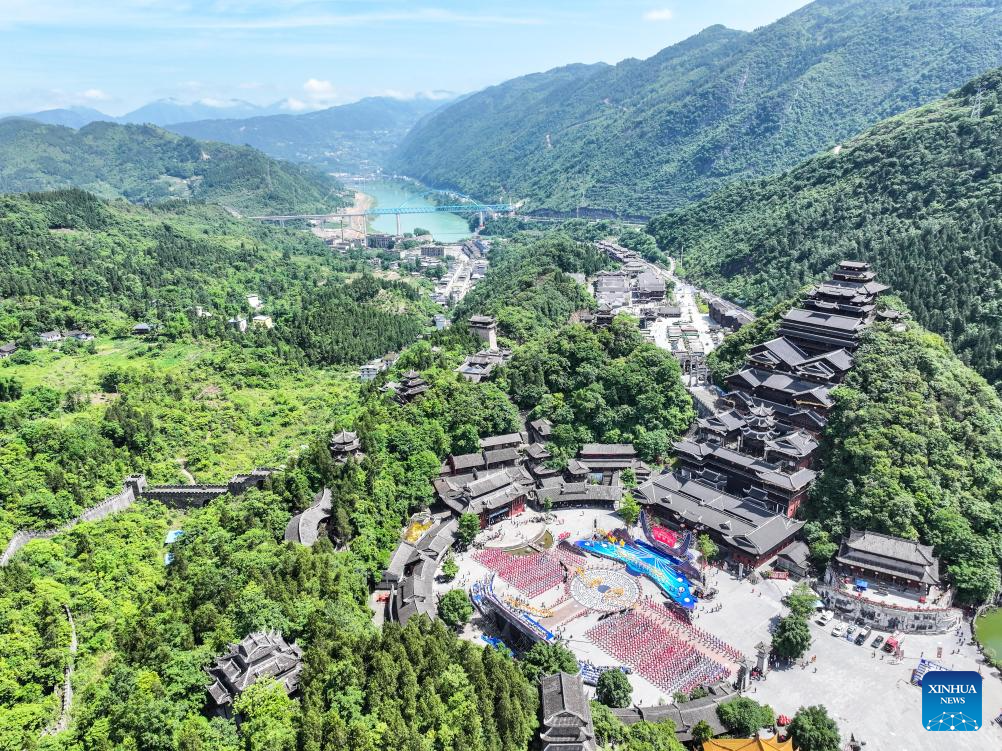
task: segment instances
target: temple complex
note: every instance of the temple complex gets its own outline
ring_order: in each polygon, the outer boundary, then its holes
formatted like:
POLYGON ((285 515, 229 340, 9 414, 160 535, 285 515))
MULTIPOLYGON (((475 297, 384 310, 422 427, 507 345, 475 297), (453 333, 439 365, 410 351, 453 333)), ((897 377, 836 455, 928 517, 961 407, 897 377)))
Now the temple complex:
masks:
POLYGON ((794 518, 818 474, 814 464, 820 436, 834 401, 829 391, 841 382, 853 364, 852 353, 876 316, 876 296, 886 290, 867 263, 843 260, 829 281, 811 287, 800 306, 782 316, 777 337, 749 349, 744 367, 723 379, 724 391, 713 414, 701 418, 689 435, 674 444, 680 465, 673 479, 656 478, 638 488, 637 496, 655 514, 678 526, 708 531, 739 564, 759 565, 791 541, 799 526, 785 522, 770 524, 770 515, 794 518))

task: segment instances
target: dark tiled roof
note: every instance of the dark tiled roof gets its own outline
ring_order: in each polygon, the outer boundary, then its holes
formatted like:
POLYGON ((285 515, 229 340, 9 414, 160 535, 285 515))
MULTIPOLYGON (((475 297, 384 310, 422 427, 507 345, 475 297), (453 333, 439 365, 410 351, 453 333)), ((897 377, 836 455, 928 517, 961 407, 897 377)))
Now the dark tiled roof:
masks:
POLYGON ((284 537, 285 541, 292 541, 308 546, 315 544, 319 537, 319 531, 322 524, 329 519, 332 509, 331 491, 326 488, 314 498, 314 503, 302 512, 292 517, 287 526, 284 537))
POLYGON ((797 308, 794 308, 784 315, 783 320, 790 322, 837 330, 848 333, 852 333, 864 328, 866 323, 857 318, 836 315, 797 308))
POLYGON ((586 443, 581 449, 578 456, 585 462, 592 458, 601 457, 631 457, 636 456, 636 449, 632 443, 603 444, 599 443, 586 443))
POLYGON ((549 485, 537 490, 537 496, 541 499, 547 499, 560 503, 584 503, 588 502, 601 503, 616 503, 622 498, 623 490, 621 486, 601 485, 590 483, 582 482, 578 483, 563 483, 559 485, 549 485))
POLYGON ((296 644, 287 644, 278 631, 252 633, 236 644, 230 646, 230 652, 217 658, 213 666, 207 670, 213 682, 207 689, 216 705, 230 704, 236 696, 262 676, 273 676, 283 684, 287 693, 291 694, 297 691, 301 669, 302 651, 296 644))
POLYGON ((482 449, 490 449, 498 446, 515 445, 521 444, 523 441, 522 435, 519 433, 506 434, 481 438, 479 442, 482 449))
POLYGON ((939 561, 933 554, 932 546, 922 545, 917 542, 875 532, 856 530, 851 530, 849 536, 842 541, 839 552, 836 557, 838 561, 846 565, 868 568, 878 572, 928 584, 935 584, 939 582, 939 561))
POLYGON ((540 689, 542 702, 542 725, 540 729, 540 736, 544 751, 593 751, 596 747, 590 707, 580 676, 561 672, 540 678, 540 689))
POLYGON ((685 480, 674 474, 665 474, 654 478, 636 488, 634 494, 641 503, 665 508, 688 522, 716 531, 737 547, 756 554, 763 554, 796 534, 805 522, 794 520, 780 514, 774 514, 759 502, 746 498, 742 499, 694 480, 685 480))

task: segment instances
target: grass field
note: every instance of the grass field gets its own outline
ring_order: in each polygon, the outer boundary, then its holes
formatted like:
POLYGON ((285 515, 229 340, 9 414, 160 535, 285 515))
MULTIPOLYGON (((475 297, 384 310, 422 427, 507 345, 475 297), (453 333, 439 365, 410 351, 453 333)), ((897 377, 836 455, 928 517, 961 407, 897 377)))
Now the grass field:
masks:
POLYGON ((320 432, 331 430, 333 424, 350 419, 357 404, 358 383, 353 370, 288 366, 280 362, 258 362, 254 356, 229 345, 207 342, 184 342, 153 344, 135 338, 119 339, 95 339, 91 353, 85 346, 68 355, 55 348, 34 349, 27 363, 14 363, 13 358, 0 364, 0 375, 16 377, 27 391, 40 385, 64 393, 77 391, 90 403, 80 412, 60 412, 47 418, 63 424, 86 417, 98 418, 119 395, 103 391, 102 378, 111 371, 133 372, 138 383, 128 388, 140 394, 142 406, 156 422, 164 453, 144 468, 154 481, 187 481, 179 466, 184 463, 199 482, 220 480, 254 466, 282 464, 320 432))

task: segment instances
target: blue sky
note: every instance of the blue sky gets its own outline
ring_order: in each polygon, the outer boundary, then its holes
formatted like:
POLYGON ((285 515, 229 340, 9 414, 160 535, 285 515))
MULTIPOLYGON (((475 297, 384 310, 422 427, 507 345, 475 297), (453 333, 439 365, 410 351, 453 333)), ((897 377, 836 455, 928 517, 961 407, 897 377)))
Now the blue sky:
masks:
POLYGON ((174 97, 180 100, 242 98, 262 105, 285 99, 292 110, 313 109, 378 94, 407 96, 430 91, 468 92, 519 75, 573 62, 614 62, 629 57, 643 58, 714 23, 749 30, 768 23, 806 4, 805 0, 689 0, 537 2, 522 0, 488 3, 471 0, 359 0, 340 2, 287 0, 0 0, 0 112, 28 111, 60 106, 86 105, 117 115, 155 98, 174 97))

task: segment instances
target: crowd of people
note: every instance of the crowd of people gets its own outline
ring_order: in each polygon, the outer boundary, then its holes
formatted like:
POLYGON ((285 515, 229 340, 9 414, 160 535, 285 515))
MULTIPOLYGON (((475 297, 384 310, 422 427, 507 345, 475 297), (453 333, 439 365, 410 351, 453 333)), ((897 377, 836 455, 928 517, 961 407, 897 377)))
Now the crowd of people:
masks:
POLYGON ((586 632, 587 638, 621 662, 632 667, 641 676, 669 694, 681 691, 687 693, 698 686, 709 685, 729 677, 731 670, 722 663, 710 657, 684 638, 676 627, 679 622, 674 617, 668 618, 647 608, 635 608, 600 622, 586 632))

